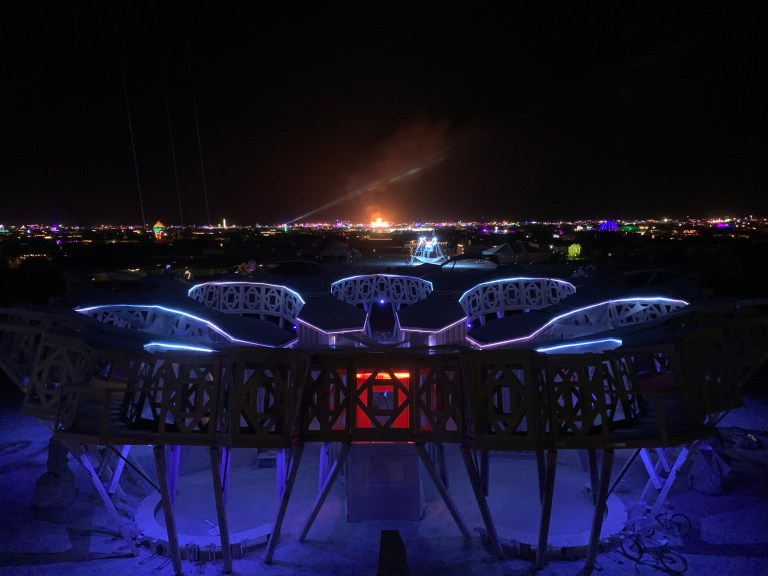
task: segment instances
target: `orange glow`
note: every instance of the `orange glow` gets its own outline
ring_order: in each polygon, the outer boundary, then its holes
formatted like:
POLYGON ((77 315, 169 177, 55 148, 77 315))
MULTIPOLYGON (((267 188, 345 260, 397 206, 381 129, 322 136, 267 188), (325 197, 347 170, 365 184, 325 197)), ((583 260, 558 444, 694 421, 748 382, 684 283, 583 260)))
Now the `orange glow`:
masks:
POLYGON ((406 395, 409 389, 410 372, 391 372, 396 380, 391 379, 390 372, 380 371, 365 371, 356 373, 357 391, 359 403, 355 412, 356 419, 355 428, 374 428, 370 416, 366 413, 366 409, 387 421, 393 417, 395 417, 389 428, 408 428, 410 420, 410 409, 406 395), (371 379, 382 382, 382 384, 369 384, 371 379), (384 384, 385 380, 392 384, 384 384))
POLYGON ((391 225, 387 222, 389 221, 384 221, 381 217, 377 217, 376 219, 371 222, 371 228, 387 228, 391 225))

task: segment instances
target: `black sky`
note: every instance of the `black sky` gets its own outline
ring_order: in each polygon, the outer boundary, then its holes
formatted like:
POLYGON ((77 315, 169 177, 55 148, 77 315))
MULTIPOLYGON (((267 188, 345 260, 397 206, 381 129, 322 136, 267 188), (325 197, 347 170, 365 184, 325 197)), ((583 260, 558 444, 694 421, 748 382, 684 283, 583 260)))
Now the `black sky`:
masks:
POLYGON ((349 199, 309 218, 366 220, 378 215, 390 220, 612 218, 768 213, 768 173, 765 105, 768 101, 768 4, 755 1, 735 3, 613 3, 597 9, 594 3, 498 3, 286 2, 114 2, 10 2, 2 7, 0 77, 0 223, 142 223, 141 198, 146 222, 201 224, 208 222, 193 106, 196 102, 211 220, 242 224, 285 222, 348 194, 349 199), (118 28, 142 194, 137 187, 114 23, 118 28), (386 182, 388 176, 426 163, 427 168, 395 182, 386 182), (179 183, 177 194, 166 104, 166 93, 179 183))

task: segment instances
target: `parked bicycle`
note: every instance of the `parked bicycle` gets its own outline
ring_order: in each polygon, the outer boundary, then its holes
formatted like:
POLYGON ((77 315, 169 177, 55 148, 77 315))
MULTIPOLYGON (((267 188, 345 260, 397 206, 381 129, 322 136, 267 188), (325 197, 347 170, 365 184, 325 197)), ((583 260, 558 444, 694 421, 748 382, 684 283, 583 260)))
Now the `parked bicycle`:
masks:
POLYGON ((622 538, 619 549, 622 555, 638 564, 652 566, 658 570, 662 570, 671 576, 681 576, 688 570, 688 562, 684 556, 669 546, 666 539, 657 540, 637 534, 626 533, 622 538))
POLYGON ((628 508, 628 514, 629 518, 626 528, 629 533, 635 534, 639 534, 647 538, 651 536, 659 529, 667 535, 683 537, 689 534, 691 527, 691 520, 684 514, 674 511, 672 504, 665 504, 662 511, 652 517, 652 509, 643 502, 641 502, 632 507, 628 508))
POLYGON ((652 509, 643 502, 628 508, 628 519, 624 531, 619 535, 621 539, 618 549, 622 555, 638 564, 648 565, 665 572, 671 576, 678 576, 687 572, 688 564, 684 556, 671 547, 668 540, 664 535, 657 535, 657 530, 668 536, 686 536, 691 530, 691 521, 687 516, 681 513, 676 513, 671 505, 665 505, 661 512, 652 516, 652 509))

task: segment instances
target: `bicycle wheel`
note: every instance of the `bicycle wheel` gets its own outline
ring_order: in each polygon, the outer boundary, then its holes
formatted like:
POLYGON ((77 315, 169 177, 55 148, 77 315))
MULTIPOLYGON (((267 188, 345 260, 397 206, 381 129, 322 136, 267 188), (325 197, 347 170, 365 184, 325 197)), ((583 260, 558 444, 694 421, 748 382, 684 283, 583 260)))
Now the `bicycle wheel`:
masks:
POLYGON ((670 521, 671 525, 674 526, 677 535, 682 536, 688 535, 691 529, 691 522, 689 518, 685 515, 681 513, 676 513, 671 516, 670 521))
POLYGON ((645 549, 641 541, 639 536, 631 535, 621 539, 620 547, 623 554, 628 558, 638 562, 645 552, 645 549))
POLYGON ((658 553, 658 559, 662 566, 668 570, 672 575, 682 575, 687 571, 688 565, 687 561, 684 556, 672 550, 663 550, 658 553))

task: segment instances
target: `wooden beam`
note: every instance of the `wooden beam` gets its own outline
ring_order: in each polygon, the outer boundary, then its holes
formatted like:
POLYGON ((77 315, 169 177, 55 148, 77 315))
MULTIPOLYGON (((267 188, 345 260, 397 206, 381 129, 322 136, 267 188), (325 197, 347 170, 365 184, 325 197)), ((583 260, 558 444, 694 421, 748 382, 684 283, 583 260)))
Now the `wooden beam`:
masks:
POLYGON ((292 449, 292 456, 284 490, 280 500, 279 508, 274 525, 269 537, 265 558, 265 563, 271 564, 275 549, 292 491, 297 475, 298 469, 304 449, 303 444, 292 449))
POLYGON ((548 536, 553 502, 557 460, 557 450, 550 449, 547 453, 545 468, 545 477, 538 542, 538 546, 535 564, 536 570, 541 570, 546 562, 546 557, 548 550, 548 536))
POLYGON ((166 466, 165 450, 165 446, 161 445, 155 445, 153 450, 161 497, 169 543, 169 550, 174 569, 174 573, 180 576, 182 573, 182 565, 175 519, 173 512, 173 503, 169 486, 169 479, 166 466))
POLYGON ((219 531, 224 567, 224 572, 229 575, 232 571, 232 558, 228 525, 225 506, 222 478, 220 451, 219 447, 215 446, 210 446, 210 458, 214 492, 219 527, 219 531))
POLYGON ((470 538, 470 533, 462 519, 452 499, 435 468, 423 444, 414 444, 415 448, 424 465, 429 475, 436 487, 461 533, 466 538, 470 538))
POLYGON ((614 458, 614 453, 613 449, 607 449, 604 452, 597 499, 594 511, 589 543, 585 564, 584 571, 585 576, 591 574, 594 569, 598 550, 603 520, 607 509, 607 500, 609 493, 610 479, 614 458))
POLYGON ((335 481, 342 469, 344 463, 351 449, 351 445, 347 444, 343 444, 327 475, 323 484, 313 505, 312 511, 299 537, 299 542, 305 542, 308 533, 335 481))
POLYGON ((481 480, 470 448, 463 445, 460 449, 474 494, 484 522, 489 543, 492 553, 499 559, 503 559, 503 555, 493 520, 484 494, 481 480))

